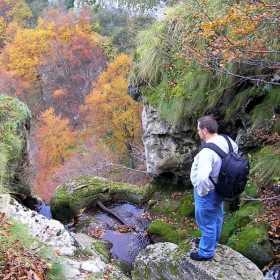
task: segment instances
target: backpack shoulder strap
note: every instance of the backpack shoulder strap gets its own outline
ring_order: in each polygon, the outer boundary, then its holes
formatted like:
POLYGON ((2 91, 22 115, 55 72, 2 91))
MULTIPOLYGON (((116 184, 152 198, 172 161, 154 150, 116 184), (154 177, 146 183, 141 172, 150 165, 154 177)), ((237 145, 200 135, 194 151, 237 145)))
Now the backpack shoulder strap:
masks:
POLYGON ((225 138, 228 144, 229 148, 229 153, 233 152, 233 148, 230 140, 228 136, 223 134, 219 134, 225 138))
POLYGON ((217 153, 220 157, 224 159, 227 155, 227 153, 226 153, 220 148, 215 144, 210 142, 208 143, 206 143, 201 146, 200 150, 202 150, 204 148, 208 148, 212 150, 217 153))

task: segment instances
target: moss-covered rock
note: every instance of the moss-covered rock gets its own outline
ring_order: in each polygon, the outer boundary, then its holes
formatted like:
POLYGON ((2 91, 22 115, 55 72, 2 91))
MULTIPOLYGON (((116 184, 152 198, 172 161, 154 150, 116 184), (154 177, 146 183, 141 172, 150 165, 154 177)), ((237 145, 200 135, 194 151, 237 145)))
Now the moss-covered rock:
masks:
POLYGON ((118 270, 120 270, 124 275, 128 276, 130 275, 133 268, 133 266, 129 263, 126 262, 122 260, 117 260, 114 262, 114 266, 118 268, 118 270))
MULTIPOLYGON (((164 200, 156 201, 155 205, 149 209, 151 213, 158 215, 173 216, 173 212, 178 210, 180 203, 180 202, 176 200, 166 199, 164 200)), ((151 201, 150 204, 151 206, 151 201)))
POLYGON ((241 196, 241 198, 245 196, 243 195, 246 195, 250 197, 255 198, 258 196, 258 189, 256 185, 253 180, 250 179, 247 183, 244 193, 241 196))
POLYGON ((170 242, 175 244, 179 244, 185 240, 186 240, 188 233, 186 230, 179 229, 175 226, 166 222, 158 220, 153 220, 155 221, 151 222, 148 228, 148 232, 151 236, 155 235, 161 238, 162 240, 166 242, 170 242))
POLYGON ((207 280, 230 279, 246 279, 263 280, 263 273, 250 261, 237 252, 227 246, 219 245, 216 250, 213 260, 211 261, 200 262, 192 260, 189 256, 189 251, 194 250, 195 248, 193 243, 187 245, 183 248, 171 243, 156 243, 158 244, 149 245, 142 251, 137 256, 132 275, 132 280, 159 280, 166 279, 171 280, 186 279, 199 280, 203 279, 207 280))
POLYGON ((136 205, 139 206, 148 201, 153 193, 153 189, 148 185, 142 188, 135 185, 116 182, 107 179, 94 176, 86 176, 72 179, 59 186, 55 191, 51 201, 51 211, 54 218, 63 221, 67 220, 75 215, 81 208, 91 208, 95 206, 97 201, 106 202, 111 202, 124 200, 136 205))
POLYGON ((249 259, 259 267, 261 268, 271 262, 273 258, 273 251, 271 245, 269 241, 269 236, 267 232, 267 226, 264 224, 257 224, 250 227, 245 227, 239 232, 234 235, 233 234, 226 244, 249 259))
POLYGON ((30 149, 28 140, 30 127, 31 114, 27 106, 17 99, 4 95, 0 95, 0 188, 4 193, 3 188, 7 191, 19 194, 30 195, 30 186, 29 184, 31 168, 29 151, 30 149))
POLYGON ((110 249, 111 243, 108 241, 103 240, 95 238, 92 241, 91 245, 94 249, 94 251, 98 253, 99 257, 105 262, 108 263, 110 260, 111 252, 110 254, 110 249))
POLYGON ((238 227, 243 227, 247 225, 249 223, 253 221, 253 220, 264 212, 263 205, 263 203, 258 201, 254 201, 256 202, 251 202, 244 205, 241 209, 236 212, 236 222, 238 227))

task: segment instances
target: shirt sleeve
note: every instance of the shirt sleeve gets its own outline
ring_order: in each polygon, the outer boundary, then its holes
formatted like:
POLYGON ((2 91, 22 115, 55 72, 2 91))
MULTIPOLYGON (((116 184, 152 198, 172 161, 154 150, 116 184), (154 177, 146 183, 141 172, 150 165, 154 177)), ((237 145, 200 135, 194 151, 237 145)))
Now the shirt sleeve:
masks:
POLYGON ((212 185, 209 178, 211 170, 212 172, 213 155, 211 150, 206 148, 200 151, 195 158, 191 169, 191 181, 194 187, 196 187, 199 195, 203 196, 207 195, 210 189, 210 184, 212 187, 212 185))

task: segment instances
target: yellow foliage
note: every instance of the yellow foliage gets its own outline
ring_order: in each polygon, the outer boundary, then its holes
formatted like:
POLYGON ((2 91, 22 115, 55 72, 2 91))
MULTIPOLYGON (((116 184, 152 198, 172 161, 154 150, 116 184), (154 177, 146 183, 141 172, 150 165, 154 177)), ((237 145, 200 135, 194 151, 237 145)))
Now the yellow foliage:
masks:
POLYGON ((4 35, 6 27, 5 21, 3 17, 0 17, 0 39, 1 41, 4 37, 4 35))
POLYGON ((5 13, 6 21, 9 22, 13 21, 20 25, 18 26, 24 27, 28 21, 29 20, 31 19, 32 15, 32 13, 28 5, 29 4, 26 4, 24 0, 8 0, 10 1, 4 0, 0 0, 0 4, 4 6, 6 9, 5 13))
POLYGON ((48 48, 49 43, 48 38, 54 35, 49 33, 49 30, 33 29, 18 29, 13 41, 6 50, 9 57, 8 67, 13 71, 16 76, 19 76, 31 82, 37 80, 36 67, 42 63, 40 59, 40 55, 48 48))

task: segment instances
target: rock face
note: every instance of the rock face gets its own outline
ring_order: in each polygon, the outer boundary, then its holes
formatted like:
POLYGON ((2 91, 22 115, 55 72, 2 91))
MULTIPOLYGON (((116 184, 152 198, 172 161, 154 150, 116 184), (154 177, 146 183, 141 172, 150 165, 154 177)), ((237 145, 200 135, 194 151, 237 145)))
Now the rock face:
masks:
MULTIPOLYGON (((148 104, 144 104, 142 116, 143 128, 144 131, 143 140, 145 151, 147 170, 157 179, 167 182, 175 187, 190 187, 189 175, 193 158, 196 154, 199 147, 202 144, 198 137, 196 129, 197 124, 196 119, 183 122, 180 125, 174 126, 162 118, 158 109, 148 104)), ((232 119, 229 123, 222 122, 219 128, 219 133, 224 133, 236 140, 242 152, 248 152, 258 148, 262 147, 266 139, 259 136, 272 133, 273 120, 263 120, 260 124, 253 126, 246 126, 245 119, 241 126, 237 120, 232 119)))
MULTIPOLYGON (((189 252, 185 252, 176 245, 171 243, 158 243, 147 247, 146 249, 139 254, 136 260, 132 278, 134 280, 159 280, 161 279, 176 280, 186 279, 191 280, 216 280, 220 279, 235 280, 261 280, 265 278, 262 273, 257 267, 257 266, 237 252, 226 246, 220 245, 217 247, 214 258, 210 261, 206 261, 200 262, 190 259, 189 252)), ((194 244, 192 244, 193 248, 194 250, 194 244)))
POLYGON ((173 184, 181 185, 181 186, 190 184, 189 177, 190 168, 196 148, 195 140, 195 134, 196 132, 192 124, 185 123, 174 127, 166 121, 162 119, 158 110, 150 105, 145 105, 142 114, 143 130, 144 128, 143 142, 145 147, 145 151, 147 170, 156 177, 161 177, 165 180, 173 184))
POLYGON ((30 152, 29 139, 31 114, 27 106, 17 99, 4 95, 0 95, 0 121, 1 125, 0 138, 0 184, 11 191, 20 194, 29 195, 31 191, 29 183, 31 175, 31 169, 30 152))

